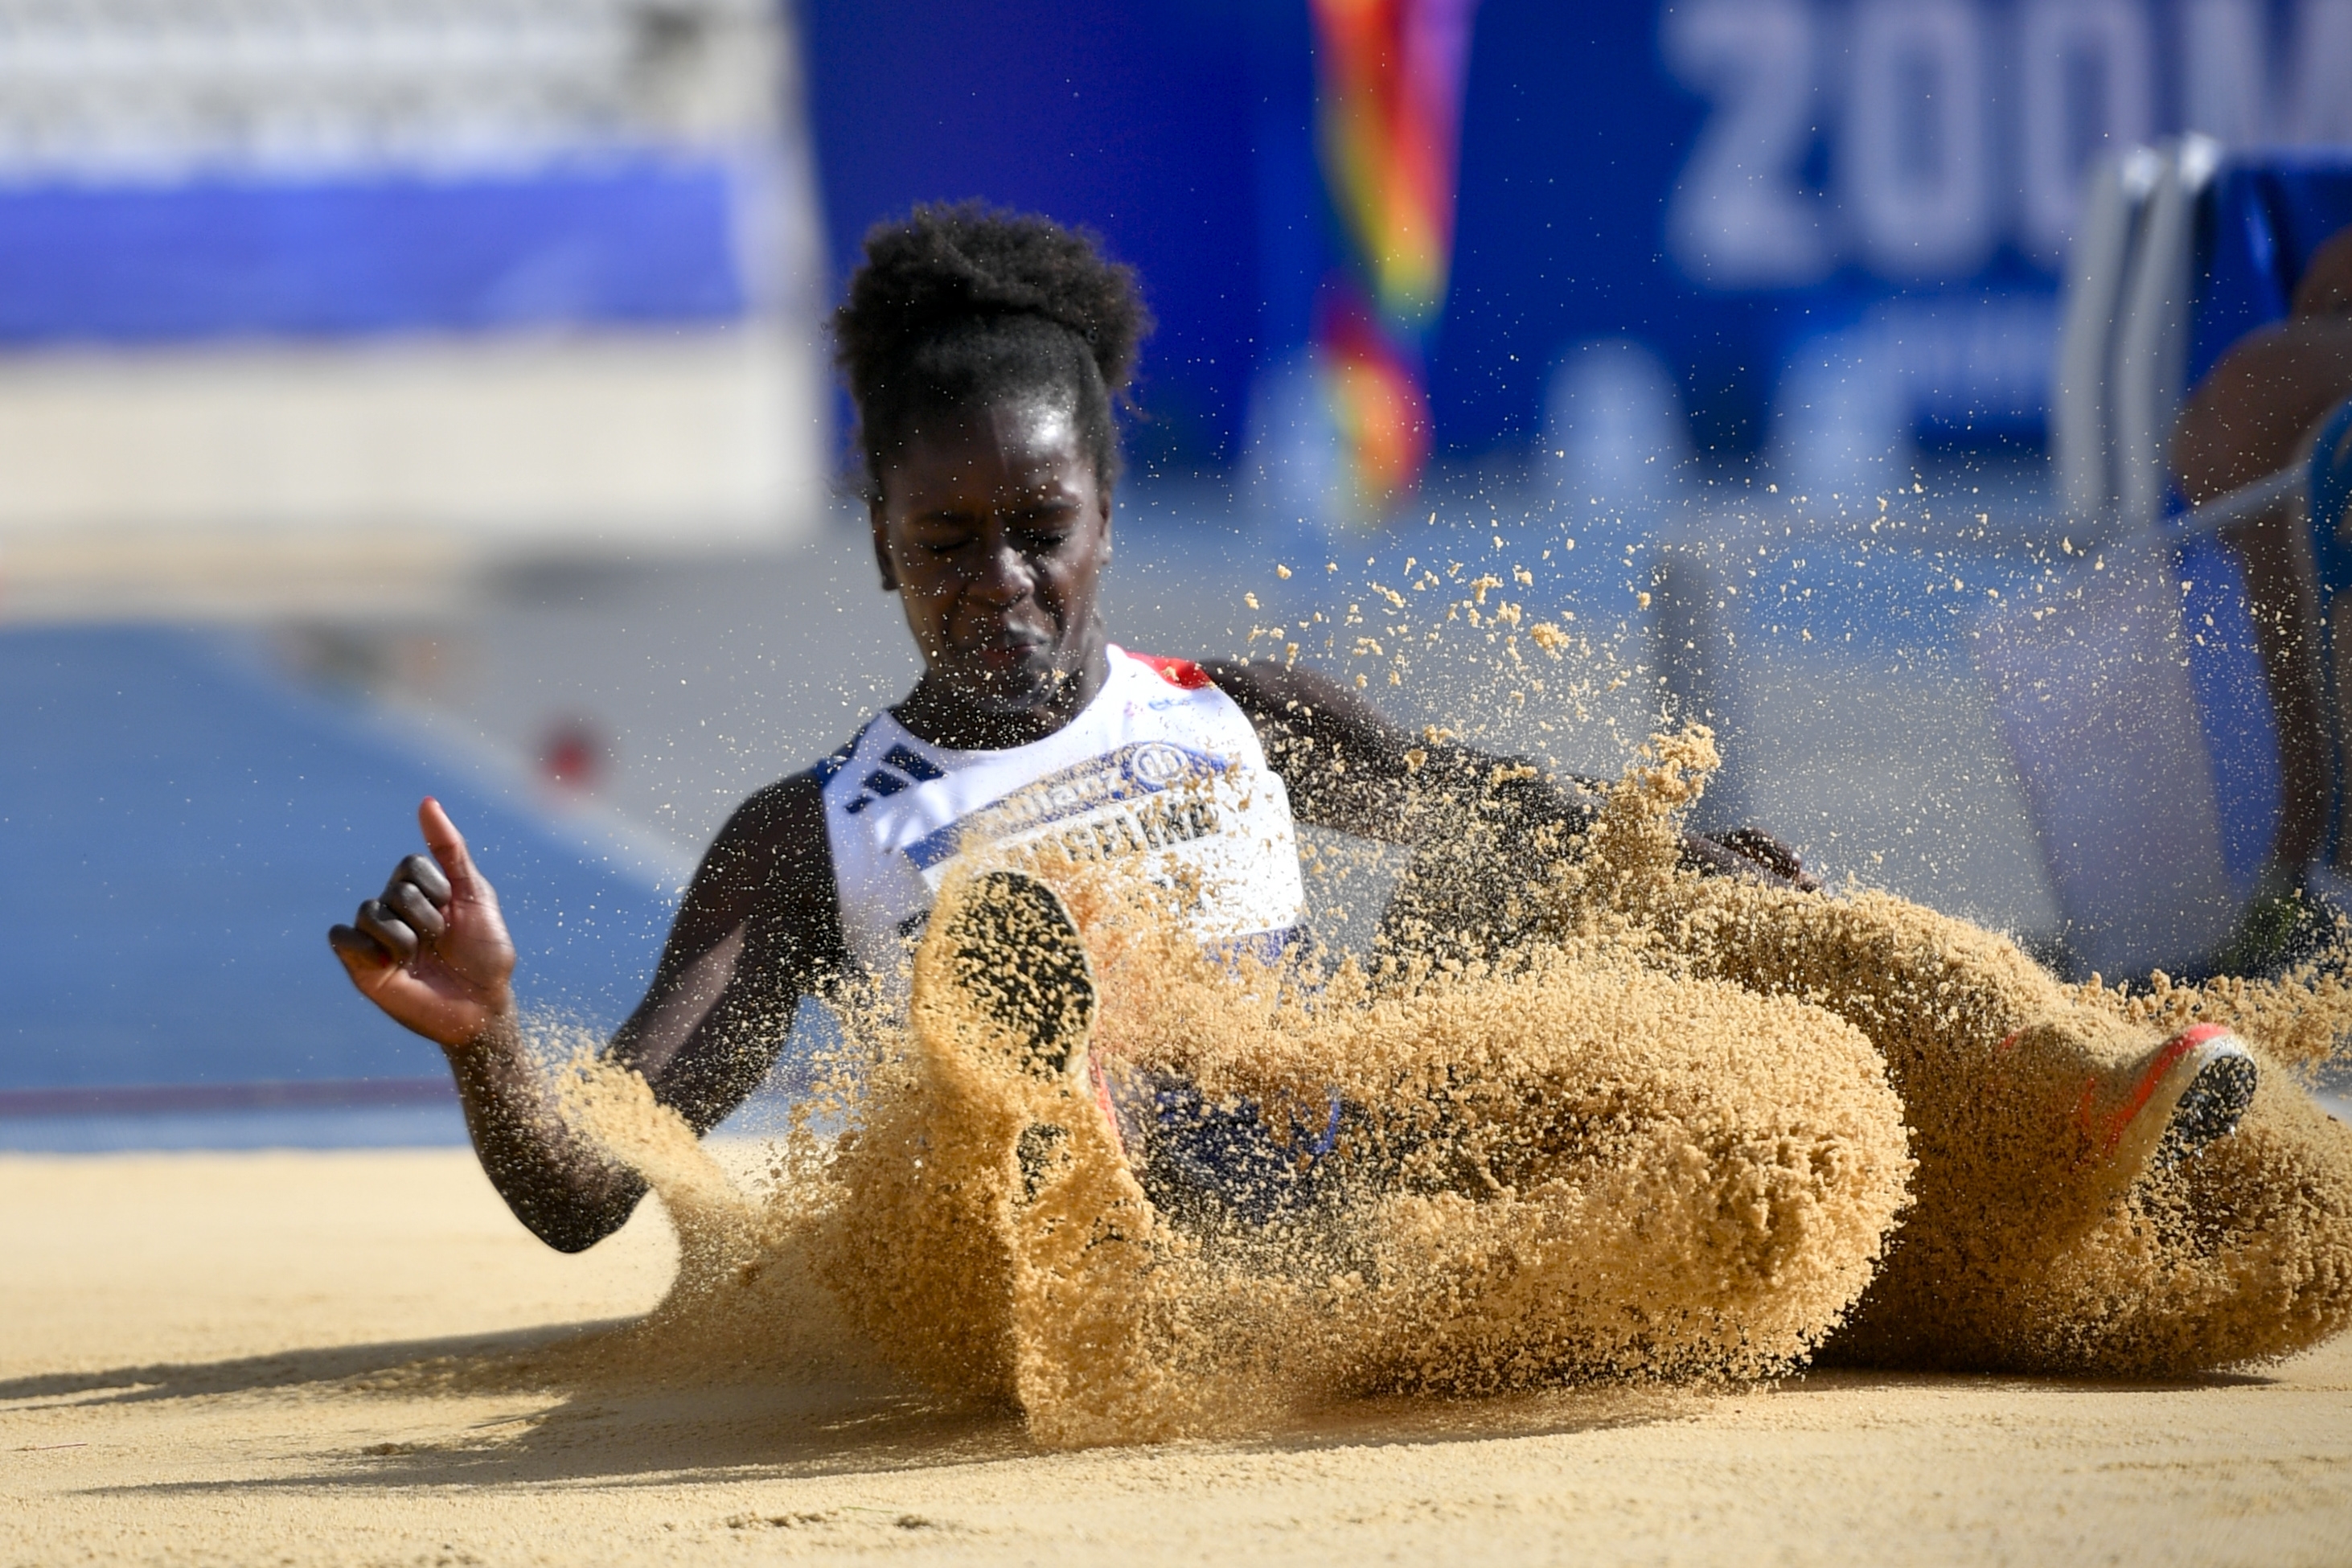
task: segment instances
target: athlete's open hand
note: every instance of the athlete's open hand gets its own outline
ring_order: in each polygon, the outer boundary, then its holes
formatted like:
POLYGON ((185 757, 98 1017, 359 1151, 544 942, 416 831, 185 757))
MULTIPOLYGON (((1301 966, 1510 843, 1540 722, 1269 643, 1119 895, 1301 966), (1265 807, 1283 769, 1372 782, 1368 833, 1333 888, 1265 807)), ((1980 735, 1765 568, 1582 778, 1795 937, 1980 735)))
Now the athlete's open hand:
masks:
POLYGON ((492 888, 471 862, 464 839, 438 801, 428 797, 419 806, 419 823, 432 858, 412 854, 399 863, 381 896, 361 903, 353 924, 332 926, 328 939, 358 989, 398 1023, 448 1047, 474 1041, 513 1008, 509 984, 516 955, 492 888))

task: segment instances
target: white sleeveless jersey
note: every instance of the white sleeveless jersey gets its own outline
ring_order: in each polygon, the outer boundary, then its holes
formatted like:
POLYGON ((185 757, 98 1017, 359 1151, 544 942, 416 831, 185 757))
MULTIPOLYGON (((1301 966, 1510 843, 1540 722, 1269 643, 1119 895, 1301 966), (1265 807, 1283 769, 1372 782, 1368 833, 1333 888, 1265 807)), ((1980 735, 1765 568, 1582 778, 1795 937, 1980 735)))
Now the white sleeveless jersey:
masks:
POLYGON ((1267 765, 1255 729, 1237 705, 1194 663, 1135 655, 1108 647, 1109 675, 1098 695, 1063 730, 1028 745, 996 751, 956 751, 919 741, 886 710, 818 768, 844 936, 849 953, 884 985, 896 990, 951 858, 963 850, 987 864, 1016 866, 1052 884, 1076 877, 1131 873, 1176 896, 1192 930, 1213 948, 1255 950, 1271 959, 1296 933, 1305 906, 1294 826, 1285 785, 1267 765))

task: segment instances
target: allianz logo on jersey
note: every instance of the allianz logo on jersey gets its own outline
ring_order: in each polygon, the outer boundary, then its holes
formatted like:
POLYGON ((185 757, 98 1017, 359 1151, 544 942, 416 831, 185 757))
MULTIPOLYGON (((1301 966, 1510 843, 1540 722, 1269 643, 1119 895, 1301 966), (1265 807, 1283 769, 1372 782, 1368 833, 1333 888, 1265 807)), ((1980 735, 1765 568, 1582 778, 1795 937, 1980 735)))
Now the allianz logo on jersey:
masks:
MULTIPOLYGON (((1181 785, 1205 785, 1228 774, 1233 764, 1214 755, 1163 741, 1133 742, 1039 779, 917 840, 904 851, 919 870, 928 872, 968 845, 1011 839, 1181 785)), ((1213 812, 1202 801, 1199 809, 1210 814, 1199 823, 1161 821, 1170 813, 1116 813, 1116 817, 1133 819, 1105 843, 1116 848, 1132 837, 1138 849, 1160 847, 1159 839, 1193 838, 1214 829, 1213 812)))
POLYGON ((1138 782, 1153 790, 1163 789, 1195 772, 1195 759, 1211 764, 1211 770, 1201 773, 1202 777, 1214 776, 1214 760, 1164 742, 1144 742, 1128 749, 1131 753, 1124 764, 1138 782))

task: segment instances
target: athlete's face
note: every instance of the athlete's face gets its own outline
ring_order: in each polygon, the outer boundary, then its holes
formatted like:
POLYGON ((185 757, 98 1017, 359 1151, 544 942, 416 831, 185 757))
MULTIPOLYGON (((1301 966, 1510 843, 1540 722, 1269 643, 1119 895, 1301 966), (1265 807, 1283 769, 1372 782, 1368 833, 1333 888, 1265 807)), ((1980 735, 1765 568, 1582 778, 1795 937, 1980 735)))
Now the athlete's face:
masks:
POLYGON ((1021 396, 929 418, 882 475, 882 496, 872 510, 875 542, 886 588, 896 589, 928 668, 912 703, 944 743, 1003 745, 1050 733, 1076 712, 1100 686, 1104 634, 1097 605, 1100 575, 1110 556, 1109 500, 1087 455, 1069 400, 1047 394, 1021 396))

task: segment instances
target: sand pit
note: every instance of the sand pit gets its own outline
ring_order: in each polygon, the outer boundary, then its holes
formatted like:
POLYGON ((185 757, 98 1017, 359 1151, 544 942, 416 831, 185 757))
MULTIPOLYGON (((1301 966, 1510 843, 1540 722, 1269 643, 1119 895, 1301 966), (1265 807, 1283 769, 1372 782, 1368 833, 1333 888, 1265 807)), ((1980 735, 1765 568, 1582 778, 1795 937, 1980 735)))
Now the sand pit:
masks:
POLYGON ((652 1306, 668 1280, 675 1244, 652 1205, 617 1237, 579 1258, 551 1254, 508 1216, 464 1151, 0 1160, 0 1562, 463 1563, 720 1562, 885 1552, 907 1560, 1129 1562, 1429 1558, 1586 1561, 2344 1563, 2352 1535, 2352 1345, 2341 1341, 2260 1375, 2125 1385, 1821 1371, 1761 1390, 1576 1393, 1413 1405, 1373 1403, 1272 1437, 1055 1454, 1038 1450, 1010 1415, 944 1412, 851 1385, 565 1394, 397 1369, 499 1361, 652 1306))
POLYGON ((905 1026, 859 1021, 824 1100, 838 1135, 703 1146, 634 1074, 601 1068, 562 1074, 563 1114, 657 1193, 622 1233, 577 1258, 549 1252, 506 1214, 467 1152, 0 1159, 2 1567, 67 1561, 447 1563, 697 1561, 877 1551, 979 1560, 1569 1556, 1582 1560, 2343 1562, 2352 1531, 2352 1345, 2263 1363, 2343 1328, 2352 1247, 2346 1137, 2278 1069, 2227 1144, 2116 1198, 2042 1115, 2028 1023, 2077 1055, 2218 1012, 2271 1047, 2314 1058, 2341 1032, 2341 981, 2151 992, 2062 987, 1993 935, 1860 891, 1832 900, 1677 871, 1673 820, 1713 758, 1702 734, 1613 791, 1587 866, 1527 893, 1556 930, 1496 965, 1227 969, 1150 904, 1039 905, 1090 952, 1105 1074, 1171 1073, 1284 1126, 1350 1119, 1327 1188, 1244 1224, 1161 1205, 1083 1056, 1040 1073, 1042 1044, 986 976, 1031 977, 1037 942, 953 935, 981 903, 950 888, 945 938, 922 946, 905 1026), (1874 1366, 2003 1366, 2002 1377, 1857 1370, 1856 1349, 1874 1366), (2105 1376, 2106 1382, 2029 1381, 2017 1369, 2105 1376))
POLYGON ((394 1563, 619 1562, 878 1551, 1018 1561, 1568 1555, 1582 1560, 2343 1562, 2352 1517, 2352 1346, 2262 1362, 2335 1334, 2347 1314, 2347 1138, 2278 1069, 2227 1144, 2109 1199, 2095 1184, 2074 1208, 2043 1118, 1986 1119, 1979 1104, 2041 1106, 2013 1018, 2098 1045, 2216 1012, 2308 1058, 2340 1033, 2342 984, 2064 991, 1992 935, 1861 893, 1832 900, 1675 872, 1671 809, 1712 757, 1700 740, 1615 793, 1586 879, 1562 880, 1559 936, 1494 968, 1229 971, 1159 918, 1083 910, 1112 1074, 1168 1070, 1278 1118, 1352 1108, 1329 1187, 1242 1225, 1160 1205, 1083 1065, 1037 1071, 1041 1044, 980 981, 1035 943, 924 945, 907 1028, 845 1058, 834 1137, 702 1146, 632 1073, 565 1073, 564 1114, 658 1193, 621 1234, 578 1258, 547 1251, 506 1214, 467 1152, 0 1159, 0 1410, 7 1413, 0 1564, 79 1559, 394 1563), (1856 1370, 1870 1365, 2006 1367, 2002 1377, 1856 1370), (2018 1371, 2103 1373, 2104 1383, 2024 1380, 2018 1371))

